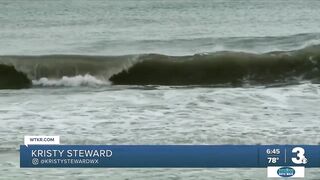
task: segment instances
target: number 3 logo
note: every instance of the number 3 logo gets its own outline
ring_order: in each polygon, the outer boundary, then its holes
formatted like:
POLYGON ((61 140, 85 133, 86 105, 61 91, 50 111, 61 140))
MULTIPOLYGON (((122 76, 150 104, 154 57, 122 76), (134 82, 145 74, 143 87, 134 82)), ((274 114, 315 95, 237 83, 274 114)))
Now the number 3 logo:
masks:
POLYGON ((298 157, 292 158, 292 162, 296 164, 306 164, 307 162, 307 158, 303 155, 305 154, 305 150, 303 148, 299 147, 296 147, 292 149, 292 153, 297 153, 296 156, 298 157))

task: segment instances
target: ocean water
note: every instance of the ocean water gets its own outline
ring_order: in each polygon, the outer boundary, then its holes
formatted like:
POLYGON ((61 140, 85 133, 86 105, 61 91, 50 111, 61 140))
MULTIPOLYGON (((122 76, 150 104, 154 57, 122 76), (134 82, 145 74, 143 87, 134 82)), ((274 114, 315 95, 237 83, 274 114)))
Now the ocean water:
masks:
MULTIPOLYGON (((58 0, 54 1, 30 0, 0 0, 0 63, 6 66, 11 65, 18 71, 23 72, 30 81, 31 88, 18 90, 6 89, 0 90, 0 179, 176 179, 266 179, 266 169, 46 169, 19 169, 19 145, 23 143, 23 135, 60 135, 62 144, 310 144, 315 145, 320 144, 320 83, 320 1, 312 0, 238 0, 202 0, 198 1, 184 0, 125 0, 121 1, 115 0, 58 0)), ((306 179, 319 179, 319 169, 307 169, 306 179)), ((2 73, 0 65, 0 76, 15 80, 14 72, 11 78, 2 73)))
POLYGON ((60 0, 52 1, 30 0, 26 1, 18 0, 0 0, 0 22, 1 26, 0 33, 0 54, 13 55, 56 54, 91 54, 114 55, 152 53, 157 53, 169 55, 181 55, 216 51, 221 50, 243 50, 257 52, 266 52, 276 50, 289 50, 303 47, 310 44, 319 42, 320 37, 319 32, 319 13, 320 3, 316 0, 269 0, 202 0, 198 1, 188 0, 121 0, 110 0, 106 1, 100 0, 60 0))

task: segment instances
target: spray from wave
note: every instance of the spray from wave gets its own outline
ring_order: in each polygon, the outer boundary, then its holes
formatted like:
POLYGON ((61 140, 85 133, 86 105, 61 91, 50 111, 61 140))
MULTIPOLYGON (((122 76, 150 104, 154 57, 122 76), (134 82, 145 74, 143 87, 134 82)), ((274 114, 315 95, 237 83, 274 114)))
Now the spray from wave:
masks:
POLYGON ((113 84, 126 85, 223 85, 234 86, 255 85, 285 84, 296 83, 307 80, 316 83, 320 83, 320 45, 293 51, 282 51, 259 54, 226 51, 188 56, 170 56, 155 54, 150 54, 119 56, 94 56, 58 55, 36 56, 0 56, 0 63, 14 66, 16 70, 25 73, 35 86, 97 86, 113 84))
POLYGON ((64 76, 60 79, 49 79, 44 77, 39 79, 40 80, 34 80, 32 81, 33 85, 37 86, 56 87, 68 87, 87 86, 94 87, 106 85, 110 85, 111 84, 107 81, 103 81, 95 77, 88 74, 84 75, 79 75, 71 77, 64 76))

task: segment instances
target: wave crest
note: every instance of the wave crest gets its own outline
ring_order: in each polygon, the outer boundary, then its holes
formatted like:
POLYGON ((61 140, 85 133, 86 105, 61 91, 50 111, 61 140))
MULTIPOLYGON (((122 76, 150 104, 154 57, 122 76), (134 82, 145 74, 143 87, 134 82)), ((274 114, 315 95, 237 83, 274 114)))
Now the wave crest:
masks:
POLYGON ((317 45, 294 51, 282 51, 259 54, 226 51, 211 53, 197 54, 190 56, 171 56, 156 54, 149 54, 118 56, 97 56, 63 55, 29 56, 0 56, 0 63, 13 65, 19 71, 23 72, 33 81, 33 85, 38 86, 97 86, 109 84, 130 85, 218 85, 225 84, 234 86, 253 85, 261 85, 279 83, 287 84, 292 82, 297 83, 305 80, 317 83, 320 83, 320 45, 317 45))

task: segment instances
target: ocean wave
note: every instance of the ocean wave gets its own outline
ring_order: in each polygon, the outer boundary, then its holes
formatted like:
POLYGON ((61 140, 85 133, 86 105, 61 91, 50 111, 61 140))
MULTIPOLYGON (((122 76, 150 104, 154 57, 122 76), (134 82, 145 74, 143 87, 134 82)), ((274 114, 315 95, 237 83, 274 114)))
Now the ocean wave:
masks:
POLYGON ((283 36, 268 36, 228 37, 193 37, 166 39, 153 39, 131 40, 99 40, 91 43, 84 47, 76 48, 76 51, 87 51, 95 53, 98 52, 116 55, 120 55, 124 53, 129 54, 138 54, 155 53, 176 56, 181 56, 192 55, 198 53, 206 52, 229 51, 238 51, 252 53, 265 53, 273 51, 288 51, 301 49, 313 45, 320 44, 320 33, 304 33, 300 34, 295 34, 283 36))
POLYGON ((33 80, 33 84, 37 86, 86 86, 105 85, 111 83, 115 85, 220 85, 222 84, 234 86, 276 84, 280 83, 287 84, 294 83, 307 80, 316 83, 320 81, 320 45, 317 45, 294 51, 278 51, 260 54, 226 51, 210 53, 197 54, 190 56, 170 56, 158 54, 149 54, 118 56, 97 56, 63 55, 31 56, 0 56, 0 63, 13 65, 17 70, 25 73, 29 79, 33 80))
POLYGON ((224 52, 181 57, 177 57, 158 55, 148 56, 145 60, 138 63, 126 70, 109 78, 114 84, 145 85, 153 84, 162 85, 199 85, 222 84, 230 84, 233 86, 241 86, 246 84, 255 85, 278 83, 286 83, 291 82, 296 83, 297 81, 310 80, 313 82, 318 82, 320 77, 320 56, 318 48, 314 47, 298 51, 286 52, 276 52, 264 54, 252 54, 236 52, 224 52))

